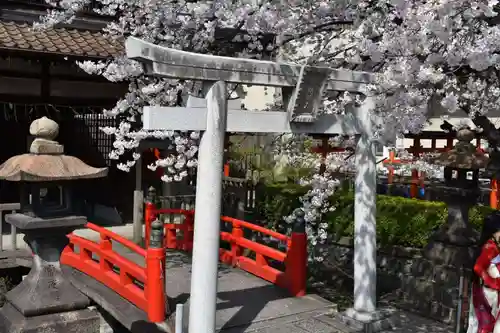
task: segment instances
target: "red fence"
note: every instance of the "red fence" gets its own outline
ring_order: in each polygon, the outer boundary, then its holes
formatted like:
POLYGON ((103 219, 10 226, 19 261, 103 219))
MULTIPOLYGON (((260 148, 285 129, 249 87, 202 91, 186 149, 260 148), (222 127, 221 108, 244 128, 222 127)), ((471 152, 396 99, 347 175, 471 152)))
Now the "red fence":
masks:
MULTIPOLYGON (((100 234, 100 241, 96 242, 72 234, 68 235, 69 245, 63 250, 60 263, 74 268, 94 278, 107 286, 145 312, 151 322, 163 322, 165 318, 165 303, 166 297, 164 288, 165 248, 189 251, 193 249, 194 211, 178 209, 155 209, 154 204, 148 203, 146 207, 146 250, 128 240, 104 228, 88 223, 86 227, 100 234), (151 224, 161 214, 169 214, 181 216, 180 223, 164 223, 164 236, 163 246, 150 248, 151 224), (117 243, 143 258, 146 266, 141 266, 126 258, 113 248, 113 243, 117 243)), ((235 266, 288 290, 295 296, 304 296, 306 289, 307 241, 305 232, 293 232, 290 237, 244 221, 223 216, 221 221, 232 226, 232 232, 221 232, 221 240, 230 244, 228 249, 220 248, 220 258, 222 262, 235 266), (244 228, 272 238, 285 244, 287 249, 283 252, 266 245, 244 238, 244 228), (285 268, 281 270, 271 265, 270 260, 282 263, 285 268), (244 248, 255 253, 254 259, 243 255, 244 248)))
MULTIPOLYGON (((230 249, 220 249, 220 260, 227 264, 238 267, 250 273, 288 290, 294 296, 304 296, 306 291, 307 267, 307 240, 305 232, 293 232, 290 237, 245 221, 223 216, 221 221, 232 225, 232 232, 221 232, 221 240, 230 244, 230 249), (244 228, 272 238, 285 244, 287 249, 283 252, 266 245, 244 238, 244 228), (269 259, 284 264, 285 269, 282 271, 270 265, 269 259), (255 255, 255 259, 243 255, 244 248, 252 251, 255 255)), ((156 209, 152 203, 146 203, 146 221, 145 230, 146 240, 148 240, 151 232, 151 223, 161 214, 168 214, 179 215, 181 223, 164 223, 165 236, 163 245, 168 249, 191 251, 193 244, 194 218, 194 211, 177 209, 156 209)))
POLYGON ((150 248, 146 250, 124 238, 104 228, 88 223, 86 227, 101 234, 99 243, 72 234, 68 235, 70 243, 64 250, 61 257, 61 264, 70 266, 94 278, 107 286, 145 312, 151 322, 163 322, 165 318, 165 300, 163 267, 165 258, 164 248, 150 248), (145 259, 145 267, 142 267, 114 251, 112 242, 116 242, 129 249, 145 259))

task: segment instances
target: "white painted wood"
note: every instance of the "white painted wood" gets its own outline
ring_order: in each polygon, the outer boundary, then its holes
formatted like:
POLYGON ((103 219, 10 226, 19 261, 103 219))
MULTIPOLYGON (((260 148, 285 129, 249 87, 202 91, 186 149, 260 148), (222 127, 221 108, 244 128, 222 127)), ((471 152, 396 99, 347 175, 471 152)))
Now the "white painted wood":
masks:
POLYGON ((200 142, 198 158, 198 170, 196 192, 196 203, 192 261, 191 288, 189 315, 189 332, 215 333, 219 250, 222 179, 224 144, 224 138, 226 126, 227 105, 226 94, 226 83, 218 80, 209 90, 206 96, 207 104, 206 128, 200 142))
MULTIPOLYGON (((207 107, 207 100, 204 98, 200 98, 192 96, 189 96, 187 100, 186 107, 191 108, 202 108, 206 109, 207 107)), ((228 99, 227 102, 227 108, 229 109, 238 110, 240 109, 242 104, 242 100, 239 98, 235 99, 228 99)))
MULTIPOLYGON (((360 133, 360 129, 357 122, 354 114, 349 114, 345 116, 337 115, 320 115, 315 123, 290 123, 287 112, 271 111, 257 111, 235 110, 228 110, 226 132, 233 132, 260 133, 284 133, 339 134, 352 135, 360 133)), ((143 128, 147 130, 175 130, 186 131, 190 130, 201 131, 206 130, 207 109, 201 108, 163 107, 144 107, 143 112, 143 128)))
MULTIPOLYGON (((192 79, 202 79, 208 81, 216 81, 221 80, 232 83, 286 87, 295 87, 301 69, 298 65, 257 60, 199 54, 172 49, 153 44, 134 37, 129 37, 125 44, 127 57, 142 62, 147 75, 169 78, 192 79)), ((366 91, 366 85, 374 82, 374 74, 363 72, 329 68, 324 66, 323 70, 331 72, 331 82, 327 89, 336 90, 344 90, 362 92, 366 91)))

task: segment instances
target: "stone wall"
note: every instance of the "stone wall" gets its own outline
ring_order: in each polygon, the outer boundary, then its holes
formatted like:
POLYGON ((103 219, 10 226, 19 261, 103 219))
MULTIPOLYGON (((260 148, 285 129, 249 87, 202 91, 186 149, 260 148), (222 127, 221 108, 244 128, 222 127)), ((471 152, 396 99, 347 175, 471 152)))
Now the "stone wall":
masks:
MULTIPOLYGON (((390 304, 453 325, 456 320, 456 310, 459 299, 460 272, 456 267, 434 265, 422 256, 422 250, 410 248, 395 247, 386 249, 379 249, 377 256, 377 289, 378 299, 390 302, 390 304)), ((352 239, 344 238, 330 247, 328 252, 329 256, 321 266, 321 276, 330 281, 323 281, 342 289, 347 288, 352 291, 353 285, 352 279, 353 273, 353 254, 352 239)), ((463 273, 467 281, 471 273, 463 273)), ((462 290, 469 289, 465 286, 462 290)))

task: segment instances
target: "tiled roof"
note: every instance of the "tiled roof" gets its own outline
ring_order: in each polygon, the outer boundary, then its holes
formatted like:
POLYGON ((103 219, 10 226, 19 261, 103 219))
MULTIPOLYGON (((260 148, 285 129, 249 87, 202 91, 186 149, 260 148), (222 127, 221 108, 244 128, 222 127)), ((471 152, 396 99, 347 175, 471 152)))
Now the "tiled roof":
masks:
POLYGON ((51 29, 42 31, 33 31, 32 26, 25 23, 9 22, 0 21, 0 49, 26 50, 66 55, 96 57, 110 57, 121 53, 123 49, 123 45, 119 43, 108 40, 99 32, 87 31, 64 28, 51 29))

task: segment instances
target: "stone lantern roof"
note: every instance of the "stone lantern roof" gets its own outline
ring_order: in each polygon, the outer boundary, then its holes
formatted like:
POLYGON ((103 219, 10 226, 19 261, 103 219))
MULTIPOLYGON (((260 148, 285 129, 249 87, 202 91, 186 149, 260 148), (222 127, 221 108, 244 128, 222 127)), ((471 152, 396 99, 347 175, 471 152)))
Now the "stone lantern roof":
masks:
POLYGON ((480 169, 485 168, 489 160, 485 154, 477 150, 475 146, 471 142, 475 136, 474 132, 469 129, 465 128, 459 130, 456 135, 458 141, 452 150, 450 150, 439 155, 439 156, 432 160, 432 163, 446 167, 465 169, 480 169))
POLYGON ((42 117, 33 121, 30 127, 30 134, 35 137, 30 147, 30 153, 14 156, 9 159, 0 166, 0 179, 11 181, 25 181, 29 182, 56 181, 99 178, 106 177, 108 170, 107 168, 95 168, 88 165, 76 157, 64 155, 64 146, 59 144, 55 139, 59 133, 59 125, 54 121, 46 117, 42 117))

